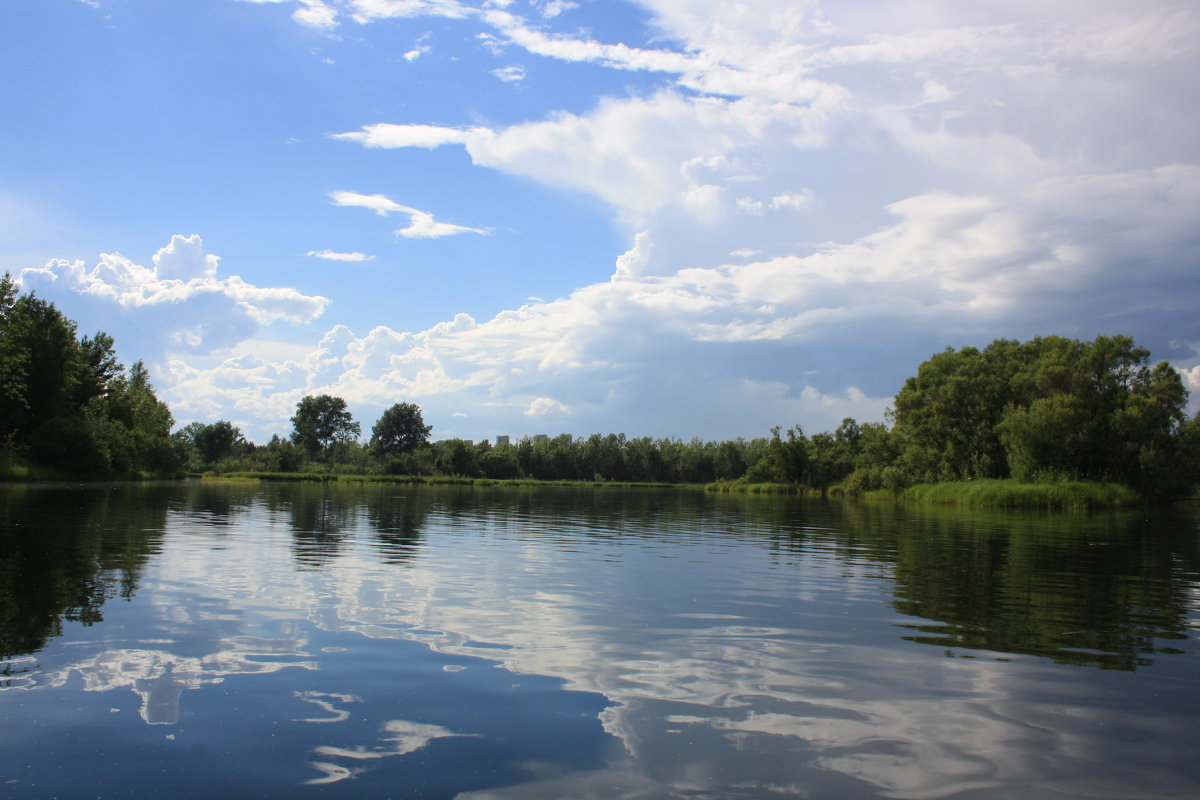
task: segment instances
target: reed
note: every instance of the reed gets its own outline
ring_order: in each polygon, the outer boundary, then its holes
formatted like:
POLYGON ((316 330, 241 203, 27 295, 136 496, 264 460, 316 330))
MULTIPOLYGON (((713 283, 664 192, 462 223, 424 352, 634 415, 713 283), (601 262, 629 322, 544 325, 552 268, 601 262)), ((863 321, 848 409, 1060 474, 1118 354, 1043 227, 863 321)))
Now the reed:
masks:
POLYGON ((1008 507, 1070 509, 1107 509, 1140 505, 1146 500, 1130 487, 1116 483, 1080 481, 1063 481, 1044 483, 1024 483, 1013 480, 979 480, 973 481, 915 485, 894 493, 883 491, 869 492, 866 496, 872 499, 887 499, 923 503, 965 505, 981 507, 1008 507))

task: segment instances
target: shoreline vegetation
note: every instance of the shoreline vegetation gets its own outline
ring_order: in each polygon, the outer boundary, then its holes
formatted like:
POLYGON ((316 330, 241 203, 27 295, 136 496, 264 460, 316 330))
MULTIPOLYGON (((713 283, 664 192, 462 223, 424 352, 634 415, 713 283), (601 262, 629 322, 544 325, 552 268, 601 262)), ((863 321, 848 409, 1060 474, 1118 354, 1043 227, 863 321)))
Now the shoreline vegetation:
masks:
POLYGON ((127 369, 117 361, 114 340, 103 332, 78 338, 75 322, 32 293, 20 294, 10 274, 0 278, 0 481, 117 480, 202 476, 232 479, 496 486, 684 487, 750 495, 793 494, 992 507, 1107 508, 1196 498, 1200 479, 1200 415, 1186 416, 1187 393, 1179 373, 1166 362, 1151 365, 1148 351, 1124 336, 1101 336, 1090 342, 1051 336, 1021 341, 1000 339, 983 348, 946 349, 923 362, 896 395, 884 423, 860 423, 847 417, 835 431, 807 434, 800 426, 771 428, 770 436, 717 442, 604 434, 524 437, 518 441, 429 440, 432 429, 415 403, 399 401, 384 411, 366 438, 343 398, 322 394, 300 398, 289 435, 254 445, 232 421, 194 422, 177 429, 169 407, 156 397, 147 368, 140 361, 127 369))
POLYGON ((1147 504, 1146 498, 1123 484, 1081 481, 1064 481, 1052 483, 1023 483, 1011 479, 923 484, 896 491, 874 490, 855 495, 848 495, 842 485, 836 485, 823 489, 790 484, 729 481, 704 484, 651 482, 472 478, 464 476, 352 474, 308 472, 233 472, 221 474, 192 475, 204 480, 358 484, 389 484, 419 486, 466 486, 476 488, 682 489, 715 493, 761 496, 791 495, 835 498, 858 497, 867 501, 967 506, 986 508, 1021 508, 1070 510, 1123 508, 1147 504))

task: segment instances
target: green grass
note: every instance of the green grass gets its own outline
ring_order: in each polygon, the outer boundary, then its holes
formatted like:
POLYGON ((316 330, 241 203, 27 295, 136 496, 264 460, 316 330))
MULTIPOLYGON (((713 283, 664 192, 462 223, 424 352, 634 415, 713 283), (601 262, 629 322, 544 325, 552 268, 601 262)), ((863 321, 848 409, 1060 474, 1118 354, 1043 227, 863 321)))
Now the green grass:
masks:
POLYGON ((1065 481, 1049 483, 1023 483, 1012 480, 980 480, 974 481, 916 485, 896 492, 881 490, 865 493, 869 499, 989 507, 1073 509, 1107 509, 1140 505, 1145 502, 1144 498, 1132 489, 1121 484, 1080 481, 1065 481))
POLYGON ((819 496, 823 494, 822 490, 793 484, 769 483, 750 483, 737 480, 711 483, 704 486, 705 490, 709 492, 764 495, 796 495, 819 496))

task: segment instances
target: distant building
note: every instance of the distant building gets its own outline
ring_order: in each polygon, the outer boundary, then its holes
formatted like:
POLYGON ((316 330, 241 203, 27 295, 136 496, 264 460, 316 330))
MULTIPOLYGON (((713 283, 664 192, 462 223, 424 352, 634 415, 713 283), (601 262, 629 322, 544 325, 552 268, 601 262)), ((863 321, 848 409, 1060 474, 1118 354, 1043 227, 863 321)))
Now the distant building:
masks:
POLYGON ((544 442, 548 441, 548 436, 545 434, 536 434, 532 437, 534 442, 544 442))
POLYGON ((507 435, 497 435, 496 438, 496 445, 506 445, 510 444, 510 437, 507 435))

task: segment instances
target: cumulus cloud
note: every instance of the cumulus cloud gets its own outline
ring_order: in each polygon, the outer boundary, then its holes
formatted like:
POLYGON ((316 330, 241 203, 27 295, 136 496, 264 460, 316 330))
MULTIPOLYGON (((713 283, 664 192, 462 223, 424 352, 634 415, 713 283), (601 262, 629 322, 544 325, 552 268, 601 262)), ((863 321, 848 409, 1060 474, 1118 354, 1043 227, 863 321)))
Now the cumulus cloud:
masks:
POLYGON ((529 403, 523 412, 525 416, 532 417, 541 417, 554 414, 565 414, 570 412, 569 408, 563 404, 549 397, 537 397, 529 403))
POLYGON ((858 240, 828 246, 808 256, 794 255, 687 269, 665 276, 645 273, 640 266, 657 247, 646 233, 620 261, 613 281, 586 286, 557 301, 530 303, 481 323, 463 314, 423 332, 409 333, 378 326, 363 336, 338 325, 307 358, 285 364, 245 358, 179 383, 193 403, 221 402, 267 413, 282 396, 281 414, 303 393, 332 392, 362 407, 381 408, 403 396, 444 408, 453 403, 477 408, 471 423, 519 433, 523 421, 549 420, 574 433, 627 428, 623 420, 636 419, 650 431, 721 438, 748 433, 736 427, 740 418, 800 421, 810 430, 833 429, 844 416, 878 420, 897 386, 893 362, 897 349, 923 348, 902 370, 969 331, 973 340, 1052 333, 1089 336, 1111 331, 1112 320, 1131 319, 1130 297, 1143 297, 1156 321, 1189 331, 1193 301, 1189 262, 1174 263, 1154 248, 1200 250, 1192 210, 1200 206, 1200 167, 1179 165, 1149 170, 1043 181, 1009 197, 928 192, 891 205, 892 223, 858 240), (1151 297, 1140 290, 1144 274, 1154 274, 1163 291, 1151 297), (1133 258, 1145 272, 1129 270, 1133 258))
POLYGON ((85 317, 107 319, 116 324, 107 326, 120 342, 119 330, 128 329, 131 339, 145 340, 146 329, 164 333, 160 345, 202 354, 227 347, 253 335, 260 326, 278 322, 299 324, 319 318, 329 301, 324 297, 306 295, 292 288, 255 286, 236 276, 218 278, 219 257, 205 252, 200 235, 174 235, 169 243, 154 254, 151 268, 140 265, 117 253, 101 254, 96 265, 89 270, 82 261, 53 260, 42 267, 22 270, 19 277, 22 287, 54 300, 69 299, 69 307, 83 311, 85 317))
MULTIPOLYGON (((536 24, 494 0, 475 9, 425 0, 347 0, 340 5, 359 21, 420 15, 471 17, 475 39, 491 51, 642 73, 641 88, 602 97, 585 110, 553 111, 514 125, 435 125, 426 120, 375 121, 331 138, 375 149, 463 147, 476 165, 599 197, 610 206, 629 242, 609 281, 581 287, 562 298, 503 311, 481 322, 465 316, 418 333, 331 331, 310 360, 224 365, 210 380, 238 387, 235 402, 266 410, 276 394, 323 388, 368 405, 393 397, 452 398, 472 406, 472 423, 520 425, 545 408, 562 424, 614 430, 625 416, 653 431, 737 436, 713 419, 803 420, 809 429, 835 426, 839 412, 875 419, 905 373, 945 344, 983 344, 997 336, 1131 334, 1155 348, 1200 339, 1194 324, 1200 169, 1196 143, 1200 14, 1187 2, 1156 0, 1132 9, 1117 0, 1078 4, 845 3, 699 0, 642 0, 659 47, 635 46, 553 28, 565 4, 535 3, 536 24)), ((334 203, 410 215, 402 236, 432 236, 469 231, 380 195, 334 193, 334 203)))

